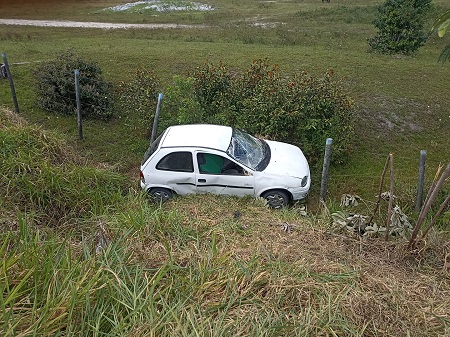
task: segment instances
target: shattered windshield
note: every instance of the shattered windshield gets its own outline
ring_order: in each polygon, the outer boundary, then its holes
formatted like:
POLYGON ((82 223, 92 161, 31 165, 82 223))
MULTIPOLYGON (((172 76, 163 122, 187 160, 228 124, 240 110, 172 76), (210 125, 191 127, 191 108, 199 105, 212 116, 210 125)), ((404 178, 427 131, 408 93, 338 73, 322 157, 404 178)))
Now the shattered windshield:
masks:
POLYGON ((230 156, 240 163, 254 170, 261 171, 266 168, 270 160, 270 149, 267 143, 263 140, 254 137, 240 130, 234 129, 232 135, 230 143, 227 152, 230 156))

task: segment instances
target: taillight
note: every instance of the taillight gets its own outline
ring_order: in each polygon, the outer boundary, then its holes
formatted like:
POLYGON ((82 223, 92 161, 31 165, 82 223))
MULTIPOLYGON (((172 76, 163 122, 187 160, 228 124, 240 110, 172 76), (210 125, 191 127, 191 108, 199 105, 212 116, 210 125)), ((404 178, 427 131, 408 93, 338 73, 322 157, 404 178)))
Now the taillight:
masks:
POLYGON ((145 180, 144 175, 142 171, 140 171, 140 178, 142 183, 145 183, 145 180))

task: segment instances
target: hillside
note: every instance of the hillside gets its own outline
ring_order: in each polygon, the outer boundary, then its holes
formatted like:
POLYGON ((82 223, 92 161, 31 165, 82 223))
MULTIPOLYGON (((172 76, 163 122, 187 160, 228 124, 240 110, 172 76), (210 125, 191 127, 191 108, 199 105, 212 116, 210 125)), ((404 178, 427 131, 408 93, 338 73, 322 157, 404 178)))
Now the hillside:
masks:
MULTIPOLYGON (((449 40, 432 33, 424 46, 413 56, 369 53, 367 39, 375 34, 373 22, 380 0, 295 0, 291 1, 225 0, 201 1, 215 10, 156 12, 152 9, 109 11, 104 9, 125 4, 125 0, 59 1, 14 0, 0 3, 1 19, 63 20, 66 27, 41 27, 0 24, 0 41, 9 61, 21 113, 14 113, 9 81, 0 78, 0 336, 340 336, 344 337, 450 336, 450 246, 447 220, 440 220, 426 238, 408 251, 406 238, 392 236, 388 242, 376 235, 363 236, 335 226, 330 213, 342 210, 338 202, 344 193, 361 196, 358 207, 343 210, 370 215, 373 210, 387 154, 394 153, 396 200, 414 225, 419 150, 427 150, 425 185, 428 189, 439 164, 450 162, 450 125, 449 64, 439 64, 436 59, 449 40), (163 205, 152 204, 138 187, 140 159, 148 146, 148 120, 137 112, 128 113, 117 108, 111 121, 84 119, 84 140, 79 142, 75 117, 42 110, 37 101, 35 69, 41 64, 70 49, 99 66, 105 79, 116 86, 129 86, 143 68, 159 80, 165 98, 174 84, 209 62, 228 65, 235 73, 246 69, 256 59, 266 59, 288 77, 305 72, 317 77, 331 70, 355 103, 356 122, 352 150, 342 164, 331 166, 326 206, 318 204, 322 157, 312 169, 312 188, 305 217, 302 204, 280 211, 268 210, 260 199, 204 196, 178 197, 163 205), (109 24, 130 29, 72 28, 69 21, 109 24)), ((435 0, 425 27, 427 31, 438 14, 450 9, 448 0, 435 0)), ((383 200, 375 221, 381 225, 387 220, 386 204, 383 200)), ((437 200, 441 201, 449 194, 449 180, 437 200)), ((163 100, 162 115, 169 112, 167 101, 163 100)))
POLYGON ((448 259, 450 248, 440 233, 433 233, 420 250, 406 251, 406 241, 399 238, 388 242, 376 237, 367 238, 333 229, 327 210, 302 217, 299 207, 281 211, 270 211, 259 199, 204 196, 179 197, 161 206, 152 204, 119 174, 82 158, 55 133, 48 133, 3 107, 0 111, 1 176, 0 181, 0 209, 1 303, 0 336, 97 336, 101 335, 164 336, 441 336, 450 334, 450 284, 448 259))

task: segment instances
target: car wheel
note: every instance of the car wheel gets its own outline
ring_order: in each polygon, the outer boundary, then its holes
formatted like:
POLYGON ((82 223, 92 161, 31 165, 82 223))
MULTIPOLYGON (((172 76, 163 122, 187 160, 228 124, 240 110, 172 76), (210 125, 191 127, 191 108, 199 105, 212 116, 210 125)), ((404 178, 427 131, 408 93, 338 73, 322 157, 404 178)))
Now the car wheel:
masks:
POLYGON ((285 207, 288 205, 290 199, 288 193, 284 191, 280 190, 274 190, 263 193, 262 198, 266 199, 267 203, 271 208, 278 209, 285 207))
POLYGON ((173 193, 171 190, 164 188, 152 188, 149 192, 149 194, 152 200, 159 203, 164 202, 165 202, 173 197, 173 193))

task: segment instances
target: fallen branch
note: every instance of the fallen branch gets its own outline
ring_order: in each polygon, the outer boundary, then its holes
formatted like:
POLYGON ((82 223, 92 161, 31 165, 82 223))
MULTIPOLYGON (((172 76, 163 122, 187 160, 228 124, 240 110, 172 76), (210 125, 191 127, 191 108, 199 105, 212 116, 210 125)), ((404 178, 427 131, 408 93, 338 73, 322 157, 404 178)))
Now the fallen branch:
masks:
MULTIPOLYGON (((437 182, 431 192, 431 188, 427 197, 426 202, 420 213, 419 217, 415 226, 410 240, 408 245, 408 249, 411 249, 415 244, 418 233, 426 216, 435 200, 444 183, 450 176, 450 161, 447 166, 437 182)), ((441 169, 439 166, 438 172, 435 177, 435 182, 437 176, 441 169)))
POLYGON ((424 239, 426 235, 427 235, 429 231, 434 225, 437 219, 442 213, 447 205, 450 201, 450 196, 449 194, 441 205, 439 209, 432 219, 432 220, 429 226, 427 227, 422 236, 421 239, 424 239))
POLYGON ((391 220, 392 206, 394 197, 393 193, 394 185, 394 167, 393 154, 391 153, 389 154, 390 168, 390 195, 389 199, 388 210, 387 221, 386 226, 385 241, 388 241, 389 239, 390 224, 391 220))
POLYGON ((375 215, 378 210, 380 203, 382 192, 384 180, 387 169, 390 159, 390 155, 389 155, 386 160, 386 161, 382 174, 379 189, 378 197, 375 208, 372 215, 367 223, 369 225, 371 224, 373 220, 375 215))

